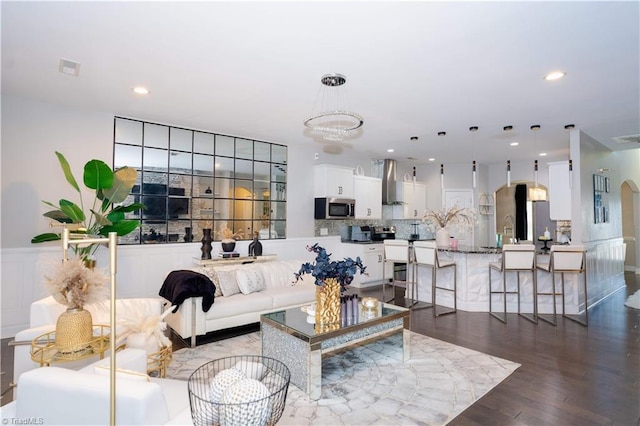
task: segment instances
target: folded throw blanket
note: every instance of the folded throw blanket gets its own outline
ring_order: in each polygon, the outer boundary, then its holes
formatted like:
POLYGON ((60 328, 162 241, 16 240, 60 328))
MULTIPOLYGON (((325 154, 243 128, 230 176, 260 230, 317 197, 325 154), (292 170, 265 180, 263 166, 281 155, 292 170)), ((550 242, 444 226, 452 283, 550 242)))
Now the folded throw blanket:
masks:
POLYGON ((159 292, 159 295, 172 303, 175 307, 172 312, 175 313, 183 302, 188 298, 203 296, 202 307, 204 313, 208 311, 214 302, 215 285, 207 276, 190 270, 177 270, 169 273, 164 282, 159 292))

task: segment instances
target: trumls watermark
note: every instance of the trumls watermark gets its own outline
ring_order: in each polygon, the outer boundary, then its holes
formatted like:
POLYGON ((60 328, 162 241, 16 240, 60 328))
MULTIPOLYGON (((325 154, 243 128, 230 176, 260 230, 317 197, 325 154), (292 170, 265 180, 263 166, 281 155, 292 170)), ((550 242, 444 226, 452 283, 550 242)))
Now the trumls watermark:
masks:
POLYGON ((10 417, 2 419, 2 424, 5 425, 45 425, 44 418, 40 417, 10 417))

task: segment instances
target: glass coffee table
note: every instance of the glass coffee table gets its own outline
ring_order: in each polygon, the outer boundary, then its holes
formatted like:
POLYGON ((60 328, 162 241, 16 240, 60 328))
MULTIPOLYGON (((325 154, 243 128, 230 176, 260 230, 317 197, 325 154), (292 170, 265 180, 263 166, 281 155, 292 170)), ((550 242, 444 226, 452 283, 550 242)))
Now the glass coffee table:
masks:
POLYGON ((410 358, 410 309, 381 302, 376 316, 365 316, 361 313, 356 320, 347 324, 331 326, 320 329, 307 320, 308 315, 299 308, 293 308, 261 315, 261 329, 262 355, 280 360, 288 367, 291 373, 291 382, 305 392, 311 400, 321 399, 322 371, 322 355, 343 348, 367 341, 381 338, 393 334, 402 332, 403 362, 410 358))

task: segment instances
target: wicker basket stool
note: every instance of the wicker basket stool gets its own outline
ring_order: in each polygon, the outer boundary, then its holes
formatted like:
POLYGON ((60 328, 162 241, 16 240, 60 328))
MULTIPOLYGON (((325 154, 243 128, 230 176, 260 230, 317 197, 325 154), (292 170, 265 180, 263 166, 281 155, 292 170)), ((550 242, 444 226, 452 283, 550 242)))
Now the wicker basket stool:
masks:
POLYGON ((194 371, 188 379, 188 388, 192 418, 195 425, 243 425, 274 425, 281 417, 284 409, 291 373, 284 363, 272 358, 253 355, 245 355, 222 358, 206 363, 194 371))

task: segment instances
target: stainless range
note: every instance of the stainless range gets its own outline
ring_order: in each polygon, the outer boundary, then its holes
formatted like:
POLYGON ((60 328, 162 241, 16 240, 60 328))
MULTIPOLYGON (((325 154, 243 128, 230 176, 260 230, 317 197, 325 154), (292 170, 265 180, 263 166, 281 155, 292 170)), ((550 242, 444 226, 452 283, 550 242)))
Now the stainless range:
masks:
POLYGON ((396 230, 394 226, 388 227, 376 226, 371 228, 371 241, 383 241, 387 239, 395 239, 395 232, 396 230))

